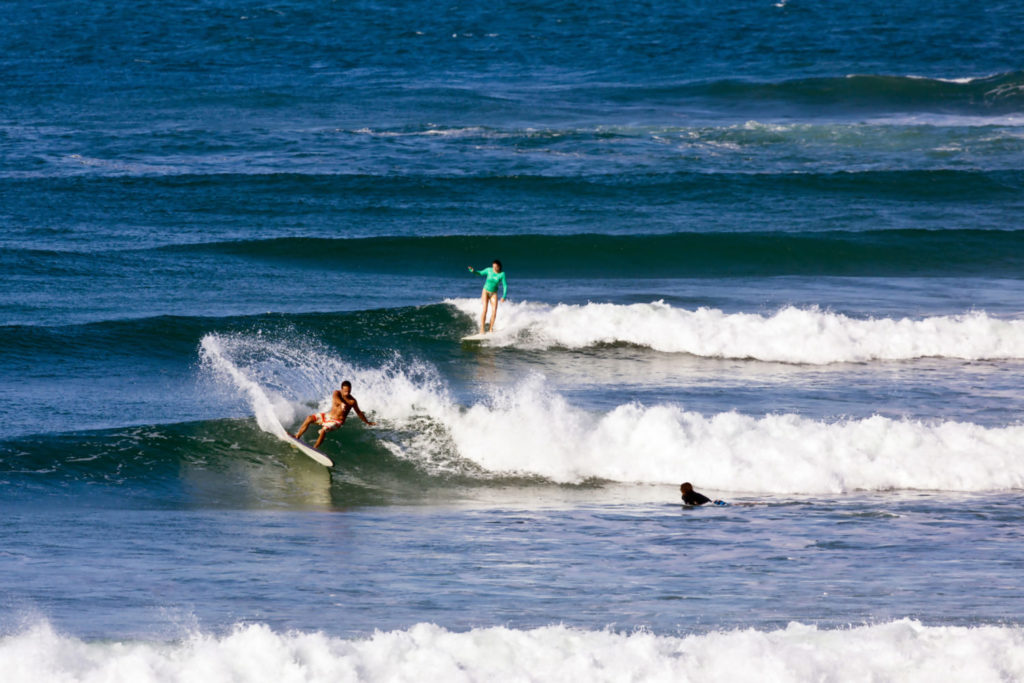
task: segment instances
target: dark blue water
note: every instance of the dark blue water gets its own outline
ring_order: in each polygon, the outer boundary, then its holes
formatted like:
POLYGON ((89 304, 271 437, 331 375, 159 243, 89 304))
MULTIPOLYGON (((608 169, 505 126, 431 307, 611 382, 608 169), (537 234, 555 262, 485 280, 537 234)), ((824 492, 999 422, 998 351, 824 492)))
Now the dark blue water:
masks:
MULTIPOLYGON (((335 3, 298 0, 272 4, 7 2, 0 40, 0 523, 0 665, 24 667, 26 654, 120 639, 146 648, 196 632, 216 639, 238 628, 245 652, 296 646, 316 631, 344 640, 435 623, 422 651, 464 652, 437 633, 464 634, 486 654, 461 666, 474 679, 490 678, 482 663, 533 629, 564 623, 600 652, 601 628, 677 637, 750 629, 775 643, 791 679, 835 675, 841 664, 802 671, 801 641, 842 662, 850 654, 826 632, 863 624, 866 642, 907 661, 933 662, 891 632, 908 627, 922 638, 966 637, 949 627, 998 627, 972 634, 974 674, 1012 680, 1021 672, 990 654, 1021 647, 1016 579, 1024 456, 1020 375, 1024 353, 1024 46, 1019 3, 861 3, 833 8, 795 0, 721 3, 335 3), (378 427, 350 422, 324 442, 335 468, 321 469, 275 436, 320 409, 344 378, 378 427), (466 271, 503 259, 510 288, 489 341, 463 344, 478 322, 480 281, 466 271), (742 507, 684 510, 675 505, 682 480, 742 507), (825 631, 779 631, 792 621, 825 631)), ((610 679, 675 660, 661 652, 602 669, 610 679)), ((51 670, 21 668, 30 679, 96 672, 81 661, 51 670)), ((569 652, 561 631, 517 652, 569 652)), ((762 668, 758 647, 743 648, 750 676, 762 668)), ((361 679, 405 676, 363 663, 361 679)), ((530 670, 541 678, 569 675, 549 662, 530 670)), ((349 667, 355 654, 332 650, 332 666, 349 667)), ((95 661, 114 667, 120 654, 96 650, 95 661)), ((881 667, 877 677, 906 679, 907 670, 881 667)), ((744 679, 724 663, 710 672, 744 679)))

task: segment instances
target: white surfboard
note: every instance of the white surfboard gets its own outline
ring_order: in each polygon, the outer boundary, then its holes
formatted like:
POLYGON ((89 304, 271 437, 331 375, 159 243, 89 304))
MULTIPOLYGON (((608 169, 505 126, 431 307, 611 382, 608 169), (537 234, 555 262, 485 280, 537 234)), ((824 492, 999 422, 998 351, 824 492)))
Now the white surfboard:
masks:
POLYGON ((335 464, 330 458, 321 452, 310 446, 301 440, 295 438, 287 434, 284 440, 318 463, 327 467, 331 467, 335 464))
POLYGON ((489 336, 489 334, 477 334, 466 336, 461 338, 461 341, 470 343, 479 342, 486 340, 489 336))

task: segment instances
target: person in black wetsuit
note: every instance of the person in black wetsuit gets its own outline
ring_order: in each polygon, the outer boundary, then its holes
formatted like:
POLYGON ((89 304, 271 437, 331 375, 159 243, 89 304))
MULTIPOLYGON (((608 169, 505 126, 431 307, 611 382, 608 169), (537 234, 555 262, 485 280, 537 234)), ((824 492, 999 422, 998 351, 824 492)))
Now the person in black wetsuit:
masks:
POLYGON ((682 496, 683 504, 690 506, 697 506, 709 503, 716 505, 726 505, 725 501, 717 500, 713 501, 709 498, 700 493, 695 491, 691 483, 685 482, 680 485, 680 489, 682 496))

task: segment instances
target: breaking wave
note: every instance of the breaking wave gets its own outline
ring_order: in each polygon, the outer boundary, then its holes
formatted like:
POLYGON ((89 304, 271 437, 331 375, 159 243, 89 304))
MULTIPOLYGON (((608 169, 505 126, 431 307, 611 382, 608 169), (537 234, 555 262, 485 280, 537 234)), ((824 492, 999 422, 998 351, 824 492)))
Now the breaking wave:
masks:
POLYGON ((858 680, 934 681, 955 678, 984 681, 1024 679, 1024 630, 1017 626, 931 627, 905 619, 882 624, 828 630, 794 622, 779 630, 744 629, 678 637, 639 631, 631 633, 586 630, 557 625, 525 630, 494 626, 459 633, 425 622, 404 630, 378 631, 366 637, 346 639, 315 632, 276 632, 264 624, 239 625, 223 636, 197 632, 175 642, 89 641, 60 634, 44 622, 0 638, 0 666, 8 683, 34 683, 38 681, 97 681, 141 683, 172 681, 370 681, 411 681, 575 680, 600 681, 647 680, 682 681, 849 680, 853 665, 858 680))
MULTIPOLYGON (((982 312, 911 319, 872 318, 860 319, 815 308, 787 307, 773 314, 732 313, 706 308, 687 310, 660 302, 626 305, 592 303, 581 305, 527 303, 505 304, 502 308, 499 327, 487 345, 528 349, 564 348, 576 349, 613 344, 631 344, 663 352, 691 354, 695 356, 812 364, 916 359, 930 357, 974 360, 1024 358, 1024 320, 994 318, 982 312)), ((478 316, 479 303, 471 298, 449 301, 467 315, 478 316)))
POLYGON ((707 416, 674 404, 624 403, 607 412, 592 412, 572 405, 564 396, 546 386, 542 376, 532 376, 515 385, 493 387, 488 395, 468 406, 458 403, 432 365, 397 361, 370 369, 348 364, 324 349, 287 342, 273 343, 240 335, 225 337, 212 334, 203 338, 202 353, 215 374, 246 398, 264 430, 296 420, 312 398, 322 410, 339 378, 349 378, 364 409, 371 410, 380 424, 372 433, 380 448, 433 477, 468 477, 480 480, 530 477, 566 484, 600 481, 670 484, 689 479, 714 490, 781 493, 840 493, 849 491, 906 489, 958 491, 985 491, 1024 488, 1024 426, 989 427, 963 422, 895 419, 879 416, 830 422, 788 414, 753 416, 730 412, 707 416), (274 410, 274 421, 259 417, 266 410, 274 410))

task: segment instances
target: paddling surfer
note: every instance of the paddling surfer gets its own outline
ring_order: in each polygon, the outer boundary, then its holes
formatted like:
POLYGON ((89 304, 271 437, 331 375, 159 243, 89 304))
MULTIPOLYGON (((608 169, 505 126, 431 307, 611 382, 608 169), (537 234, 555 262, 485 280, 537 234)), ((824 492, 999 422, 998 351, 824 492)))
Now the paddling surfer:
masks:
POLYGON ((709 503, 716 505, 728 505, 723 500, 712 500, 706 496, 694 490, 691 483, 685 482, 680 485, 680 491, 682 495, 683 503, 688 506, 697 506, 709 503))
POLYGON ((309 426, 314 423, 322 426, 313 448, 319 448, 327 433, 341 427, 347 419, 349 412, 353 410, 362 421, 369 426, 376 426, 375 422, 369 421, 359 407, 356 399, 351 394, 351 383, 346 380, 341 385, 341 389, 333 391, 332 398, 332 406, 330 411, 312 414, 307 417, 298 431, 293 435, 295 439, 300 439, 309 426))
POLYGON ((490 331, 494 332, 498 303, 497 289, 500 282, 502 286, 502 301, 507 299, 507 283, 505 274, 500 260, 495 259, 490 267, 478 271, 470 266, 468 270, 485 278, 484 284, 481 296, 482 310, 480 325, 480 335, 488 331, 485 327, 489 305, 493 306, 490 319, 490 331))

